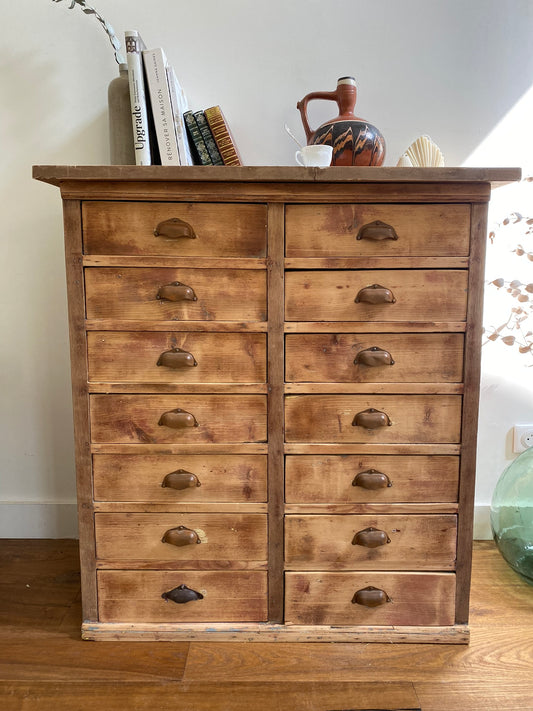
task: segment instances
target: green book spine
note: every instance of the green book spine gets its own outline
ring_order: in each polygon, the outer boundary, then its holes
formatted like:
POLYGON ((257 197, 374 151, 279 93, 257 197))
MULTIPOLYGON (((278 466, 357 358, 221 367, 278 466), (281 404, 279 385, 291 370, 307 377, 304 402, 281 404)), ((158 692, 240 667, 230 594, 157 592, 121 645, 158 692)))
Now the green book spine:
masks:
POLYGON ((193 113, 203 138, 213 165, 224 165, 224 161, 223 161, 205 115, 203 111, 198 111, 193 113))
POLYGON ((206 145, 195 118, 192 111, 186 111, 183 116, 191 144, 195 149, 197 156, 197 164, 204 165, 211 165, 213 164, 206 145))

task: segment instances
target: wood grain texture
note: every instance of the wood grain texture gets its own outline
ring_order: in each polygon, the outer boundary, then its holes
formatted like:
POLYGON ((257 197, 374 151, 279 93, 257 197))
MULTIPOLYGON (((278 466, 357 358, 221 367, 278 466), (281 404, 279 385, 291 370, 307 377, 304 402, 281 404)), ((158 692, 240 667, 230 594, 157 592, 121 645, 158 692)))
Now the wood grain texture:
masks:
POLYGON ((264 257, 266 253, 266 210, 264 205, 228 205, 207 203, 160 203, 154 202, 136 203, 85 201, 82 207, 85 252, 89 254, 130 255, 145 255, 243 257, 264 257), (171 238, 154 234, 159 224, 171 220, 179 220, 186 223, 194 237, 171 238))
POLYGON ((463 361, 463 336, 458 334, 389 334, 359 333, 355 334, 287 334, 285 339, 286 357, 286 380, 290 382, 372 383, 395 382, 417 383, 458 382, 462 381, 463 361), (369 365, 359 360, 364 352, 377 348, 390 354, 390 360, 384 365, 369 365))
MULTIPOLYGON (((83 255, 83 267, 154 267, 189 268, 204 268, 208 269, 219 268, 221 263, 221 257, 177 257, 144 255, 140 256, 118 255, 94 255, 83 255)), ((266 258, 224 257, 223 262, 225 268, 234 269, 241 269, 264 270, 267 262, 266 258)), ((465 259, 456 263, 452 261, 441 266, 461 267, 465 265, 465 259)))
POLYGON ((285 490, 287 503, 347 503, 452 502, 457 501, 458 493, 459 458, 438 456, 398 456, 332 455, 328 456, 310 455, 286 456, 285 467, 285 490), (354 484, 357 475, 372 469, 387 476, 390 484, 382 488, 370 489, 354 484))
POLYGON ((267 618, 267 581, 265 572, 220 571, 136 571, 98 571, 99 608, 100 622, 113 621, 173 622, 262 621, 267 618), (161 597, 162 595, 184 584, 189 588, 201 594, 203 598, 180 604, 161 597))
POLYGON ((260 455, 212 455, 208 454, 190 455, 93 455, 94 501, 133 502, 143 502, 187 505, 193 502, 204 504, 228 502, 265 502, 267 498, 266 481, 267 457, 260 455), (179 490, 163 485, 166 475, 179 470, 186 470, 197 477, 198 485, 179 490))
POLYGON ((284 338, 283 334, 284 312, 284 267, 283 263, 284 243, 284 225, 285 213, 284 206, 271 204, 268 208, 268 243, 269 257, 268 280, 268 416, 268 507, 269 511, 268 552, 269 567, 268 580, 268 619, 274 623, 283 621, 284 596, 283 591, 283 543, 284 465, 284 386, 284 338))
POLYGON ((89 381, 98 382, 177 383, 264 383, 266 379, 266 338, 265 334, 247 333, 220 334, 185 332, 119 332, 97 331, 87 333, 89 381), (175 368, 160 362, 161 356, 175 349, 189 353, 191 357, 190 364, 175 368))
POLYGON ((392 321, 435 321, 444 316, 451 321, 464 321, 466 317, 467 272, 457 270, 423 270, 403 271, 390 269, 377 271, 299 271, 286 273, 286 293, 285 314, 287 321, 362 321, 367 322, 392 321), (377 284, 391 291, 396 303, 356 303, 355 300, 361 290, 377 284))
POLYGON ((465 187, 460 183, 489 183, 498 184, 520 180, 521 169, 516 167, 491 168, 487 167, 404 168, 390 167, 335 167, 326 169, 273 166, 252 167, 214 167, 126 166, 94 166, 34 165, 32 174, 34 179, 52 183, 61 187, 68 181, 120 181, 125 184, 130 181, 177 182, 180 189, 180 182, 198 181, 225 182, 240 181, 259 182, 296 181, 306 183, 346 182, 351 183, 382 183, 407 181, 408 187, 421 188, 420 183, 450 184, 458 190, 465 187))
POLYGON ((298 625, 359 625, 368 626, 391 625, 453 625, 455 616, 455 575, 448 573, 387 573, 377 572, 359 573, 289 572, 285 574, 286 588, 286 622, 298 625), (375 607, 368 607, 353 601, 357 592, 368 587, 377 588, 385 593, 387 602, 375 607))
POLYGON ((193 513, 182 512, 161 514, 95 513, 95 534, 97 563, 103 559, 123 561, 123 566, 152 561, 178 561, 186 568, 193 567, 201 561, 267 561, 267 517, 262 514, 239 514, 193 513), (165 534, 180 527, 185 527, 196 534, 198 541, 187 545, 174 545, 163 540, 165 534))
POLYGON ((138 268, 94 268, 85 269, 86 298, 87 318, 93 319, 154 320, 179 321, 185 320, 202 321, 218 320, 239 321, 266 321, 266 275, 264 271, 225 269, 202 270, 198 269, 138 268), (197 298, 196 302, 191 300, 172 302, 156 298, 159 288, 177 282, 192 288, 197 298))
POLYGON ((533 662, 533 611, 530 588, 503 561, 492 541, 474 542, 471 608, 471 645, 314 643, 192 642, 108 642, 103 646, 82 641, 79 632, 81 616, 78 547, 75 541, 22 539, 0 541, 2 577, 0 584, 0 703, 5 711, 51 711, 92 710, 96 706, 114 711, 129 707, 152 710, 155 697, 161 709, 175 709, 180 702, 193 708, 226 711, 248 711, 251 705, 259 711, 309 710, 310 704, 322 709, 393 708, 422 708, 426 711, 531 711, 531 669, 533 662))
POLYGON ((286 211, 286 257, 291 257, 404 256, 464 256, 469 254, 470 205, 334 205, 320 204, 316 205, 288 205, 286 211), (378 220, 393 228, 396 239, 386 239, 376 240, 359 238, 361 228, 378 220))
POLYGON ((229 681, 224 683, 205 682, 201 684, 172 682, 166 684, 125 682, 117 685, 105 682, 94 684, 75 682, 71 683, 21 684, 6 683, 0 690, 0 699, 4 704, 5 711, 26 711, 37 708, 41 711, 57 711, 74 708, 78 711, 91 711, 95 708, 104 708, 108 711, 123 711, 125 704, 138 711, 153 711, 156 696, 158 711, 175 711, 176 707, 202 711, 249 711, 251 707, 257 711, 283 711, 288 708, 298 711, 310 711, 310 702, 314 709, 348 709, 355 711, 383 708, 393 711, 420 711, 413 685, 409 683, 327 683, 301 682, 280 684, 267 682, 259 684, 233 683, 229 681))
POLYGON ((77 201, 64 201, 63 206, 64 232, 65 238, 65 256, 68 304, 70 352, 75 456, 79 539, 80 537, 80 556, 82 563, 82 583, 84 616, 89 619, 95 619, 97 607, 95 575, 94 534, 94 523, 92 503, 92 479, 89 430, 89 399, 87 387, 87 345, 84 330, 85 306, 85 298, 82 262, 82 228, 80 206, 77 201))
POLYGON ((266 397, 261 395, 162 395, 158 396, 142 395, 102 395, 94 394, 90 396, 91 406, 91 436, 93 442, 152 444, 163 443, 206 444, 220 442, 261 442, 267 439, 266 418, 266 397), (158 423, 163 414, 180 409, 194 416, 198 426, 189 426, 178 429, 158 423))
POLYGON ((471 265, 469 274, 468 326, 465 336, 465 366, 464 370, 465 394, 463 401, 462 426, 462 451, 460 472, 458 532, 457 569, 458 580, 457 611, 457 621, 461 622, 468 619, 469 597, 473 527, 473 514, 475 491, 476 458, 478 425, 479 392, 481 372, 481 344, 483 316, 483 287, 487 224, 487 205, 476 205, 472 210, 471 265))
POLYGON ((453 395, 420 395, 390 396, 380 395, 299 395, 286 397, 285 415, 286 419, 286 442, 399 443, 452 443, 460 441, 460 419, 461 397, 453 395), (374 429, 352 424, 357 414, 372 409, 386 414, 392 424, 374 429))
POLYGON ((392 514, 356 515, 292 515, 285 516, 285 566, 287 570, 419 570, 436 570, 447 571, 455 569, 456 540, 456 517, 452 515, 396 515, 392 514), (390 542, 371 548, 353 542, 357 533, 370 528, 377 529, 385 533, 390 542))
MULTIPOLYGON (((418 268, 431 269, 435 268, 442 269, 456 269, 469 268, 469 256, 455 257, 451 256, 443 257, 415 257, 395 256, 392 261, 390 257, 370 256, 363 257, 313 257, 311 263, 308 258, 286 257, 285 262, 286 269, 308 269, 312 267, 318 269, 386 269, 392 267, 396 269, 414 269, 418 268)), ((88 257, 84 257, 84 264, 92 264, 88 257)), ((172 265, 154 264, 153 266, 174 266, 172 265)), ((243 263, 242 267, 253 268, 243 263)))

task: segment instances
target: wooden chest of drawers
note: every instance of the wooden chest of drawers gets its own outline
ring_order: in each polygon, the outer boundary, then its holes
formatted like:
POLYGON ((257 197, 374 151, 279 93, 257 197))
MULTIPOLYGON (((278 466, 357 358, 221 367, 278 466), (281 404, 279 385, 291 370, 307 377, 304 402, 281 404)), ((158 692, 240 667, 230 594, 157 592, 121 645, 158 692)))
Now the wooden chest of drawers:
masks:
POLYGON ((398 641, 463 643, 467 641, 486 210, 492 184, 519 178, 516 169, 384 169, 36 167, 33 176, 61 187, 64 209, 71 338, 84 619, 81 632, 86 639, 161 639, 398 641))

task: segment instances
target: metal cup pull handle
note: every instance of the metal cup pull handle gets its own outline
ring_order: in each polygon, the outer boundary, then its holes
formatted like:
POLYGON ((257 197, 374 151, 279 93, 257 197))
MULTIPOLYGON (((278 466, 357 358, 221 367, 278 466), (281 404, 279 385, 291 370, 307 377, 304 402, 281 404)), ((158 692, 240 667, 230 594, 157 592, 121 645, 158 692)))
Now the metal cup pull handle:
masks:
POLYGON ((184 369, 190 367, 196 367, 198 364, 196 360, 192 354, 186 351, 176 347, 162 353, 159 357, 156 365, 166 367, 173 369, 184 369))
POLYGON ((197 532, 184 526, 179 526, 175 528, 167 530, 163 535, 162 542, 179 547, 194 544, 200 544, 201 542, 200 538, 197 532))
POLYGON ((355 298, 355 303, 365 303, 375 305, 390 303, 395 303, 396 300, 391 290, 378 284, 375 284, 365 287, 360 290, 355 298))
POLYGON ((165 412, 161 416, 158 422, 158 426, 164 426, 175 429, 183 429, 191 427, 199 427, 198 423, 195 417, 190 413, 185 411, 180 408, 176 408, 175 410, 165 412))
POLYGON ((366 224, 361 227, 356 237, 357 240, 365 239, 371 241, 377 242, 387 240, 398 240, 398 236, 395 230, 391 225, 379 220, 374 221, 366 224))
POLYGON ((370 469, 358 473, 354 478, 352 482, 352 486, 358 486, 367 490, 378 490, 384 488, 391 487, 392 483, 387 475, 375 469, 370 469))
POLYGON ((370 367, 392 366, 394 364, 394 360, 389 352, 376 346, 374 346, 369 348, 359 351, 353 361, 354 365, 364 365, 370 367))
POLYGON ((192 226, 188 223, 178 218, 170 218, 159 223, 154 230, 153 235, 173 240, 185 238, 188 239, 196 239, 197 236, 192 226))
POLYGON ((161 485, 164 488, 171 488, 175 490, 184 490, 189 488, 202 486, 196 475, 183 469, 179 469, 166 475, 161 485))
POLYGON ((391 543, 391 541, 388 535, 385 531, 371 527, 369 527, 356 533, 353 538, 352 545, 359 545, 368 548, 376 548, 391 543))
POLYGON ((371 586, 356 591, 352 599, 352 603, 362 605, 366 607, 377 607, 392 601, 385 591, 371 586))
POLYGON ((374 408, 369 408, 366 410, 358 413, 353 417, 352 426, 359 426, 368 429, 377 429, 382 427, 391 426, 392 422, 387 414, 374 408))
POLYGON ((190 301, 197 301, 197 296, 192 288, 178 281, 165 285, 161 286, 158 291, 156 298, 162 300, 173 302, 190 301))
POLYGON ((182 584, 171 590, 162 594, 161 597, 167 601, 169 600, 178 604, 183 604, 197 600, 202 600, 204 596, 200 593, 182 584))

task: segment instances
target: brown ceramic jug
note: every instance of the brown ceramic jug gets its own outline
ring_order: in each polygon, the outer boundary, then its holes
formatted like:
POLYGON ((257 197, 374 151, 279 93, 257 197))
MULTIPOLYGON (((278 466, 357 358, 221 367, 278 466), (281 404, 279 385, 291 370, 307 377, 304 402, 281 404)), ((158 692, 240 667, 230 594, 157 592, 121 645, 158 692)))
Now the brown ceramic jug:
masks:
POLYGON ((381 166, 385 156, 385 141, 379 130, 363 119, 356 117, 353 113, 356 101, 357 91, 354 77, 341 77, 337 83, 337 90, 330 92, 313 92, 307 95, 297 103, 297 107, 300 111, 308 145, 317 144, 325 144, 333 146, 332 166, 381 166), (339 115, 335 118, 326 122, 313 132, 309 126, 307 114, 307 102, 318 99, 335 101, 339 108, 339 115))

